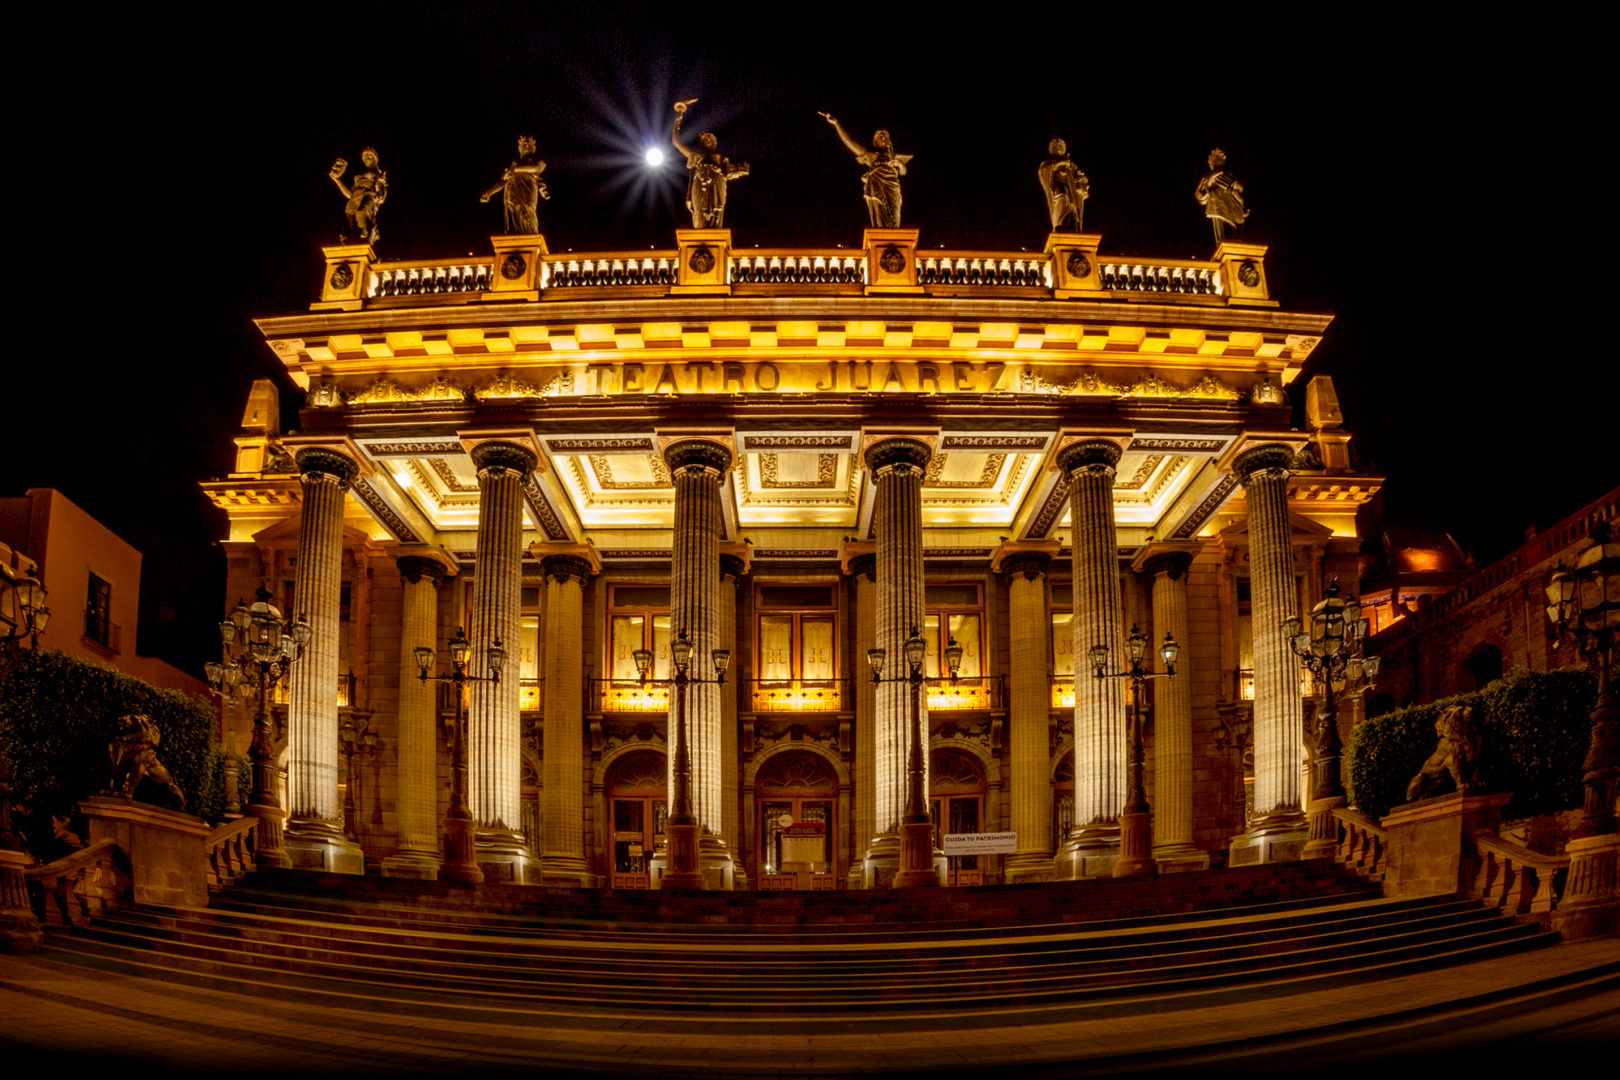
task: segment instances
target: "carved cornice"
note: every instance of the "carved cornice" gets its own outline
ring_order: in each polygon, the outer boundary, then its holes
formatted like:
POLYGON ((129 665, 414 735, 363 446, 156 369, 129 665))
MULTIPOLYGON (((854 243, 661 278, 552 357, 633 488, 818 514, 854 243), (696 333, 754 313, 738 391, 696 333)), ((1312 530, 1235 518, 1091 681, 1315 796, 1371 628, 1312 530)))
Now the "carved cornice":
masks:
POLYGON ((534 453, 527 448, 513 443, 497 441, 488 441, 477 444, 470 452, 480 477, 487 471, 514 472, 520 477, 527 477, 536 468, 538 461, 534 453))
POLYGON ((847 561, 846 572, 851 577, 865 576, 869 581, 875 582, 877 561, 875 552, 865 552, 851 556, 847 561))
POLYGON ((594 571, 589 561, 577 555, 558 553, 543 556, 540 561, 542 575, 545 579, 566 583, 570 580, 574 580, 583 587, 592 575, 594 571))
POLYGON ((355 479, 350 486, 354 494, 372 511, 374 515, 393 535, 397 540, 407 543, 420 543, 421 539, 409 525, 367 480, 355 479))
POLYGON ((342 487, 348 487, 360 473, 356 462, 342 453, 321 447, 305 447, 296 452, 295 459, 306 481, 312 479, 329 478, 335 480, 342 487))
POLYGON ((1202 525, 1228 497, 1238 484, 1232 475, 1223 475, 1213 486, 1208 493, 1192 511, 1188 513, 1172 532, 1171 537, 1177 539, 1183 539, 1193 536, 1202 525))
POLYGON ((693 438, 670 443, 664 450, 664 458, 672 473, 684 470, 712 473, 716 479, 722 478, 729 472, 732 462, 731 452, 725 445, 710 440, 693 438))
POLYGON ((1111 481, 1122 452, 1117 442, 1106 439, 1086 439, 1065 447, 1058 453, 1057 464, 1061 474, 1072 478, 1077 473, 1107 476, 1111 481))
POLYGON ((874 443, 865 451, 865 463, 877 479, 891 472, 925 471, 932 454, 932 449, 928 444, 920 440, 897 436, 874 443))
POLYGON ((1246 486, 1258 473, 1275 478, 1287 478, 1294 459, 1294 451, 1286 444, 1274 443, 1255 446, 1241 452, 1233 461, 1233 472, 1246 486))
POLYGON ((1048 572, 1052 559, 1051 555, 1044 551, 1026 550, 1012 553, 1002 560, 1000 570, 1010 579, 1021 574, 1028 580, 1032 581, 1048 572))
POLYGON ((559 519, 536 474, 531 473, 526 476, 524 490, 531 510, 547 538, 551 540, 565 539, 569 534, 559 519))
POLYGON ((1141 569, 1144 574, 1151 578, 1165 572, 1172 580, 1177 580, 1184 576, 1192 561, 1191 553, 1181 551, 1164 551, 1152 555, 1143 562, 1141 569))
POLYGON ((436 587, 441 585, 445 576, 445 568, 438 560, 420 555, 405 555, 396 558, 396 563, 401 573, 409 583, 416 584, 426 577, 436 587))

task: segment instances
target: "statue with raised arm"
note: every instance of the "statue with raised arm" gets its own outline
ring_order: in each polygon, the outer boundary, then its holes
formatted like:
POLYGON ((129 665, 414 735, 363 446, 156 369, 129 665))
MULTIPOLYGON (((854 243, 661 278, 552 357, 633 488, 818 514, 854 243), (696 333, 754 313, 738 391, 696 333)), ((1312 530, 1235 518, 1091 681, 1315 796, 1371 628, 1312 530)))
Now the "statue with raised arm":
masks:
POLYGON ((1209 171, 1198 184, 1195 196, 1212 225, 1217 245, 1228 239, 1238 237, 1249 212, 1244 203, 1243 187, 1231 173, 1225 171, 1226 156, 1220 148, 1214 148, 1208 157, 1209 171))
POLYGON ((1038 177, 1046 197, 1052 231, 1059 231, 1066 220, 1072 219, 1072 231, 1081 232, 1084 203, 1089 196, 1089 179, 1070 159, 1064 139, 1054 137, 1049 144, 1049 156, 1038 168, 1038 177))
POLYGON ((329 172, 330 177, 346 199, 345 214, 348 231, 340 237, 340 243, 374 243, 378 240, 377 217, 387 195, 386 173, 378 169, 378 156, 373 148, 367 147, 361 152, 362 170, 356 170, 348 184, 342 180, 349 163, 344 159, 338 158, 329 172))
POLYGON ((899 228, 901 221, 901 194, 900 179, 913 155, 895 153, 888 130, 880 129, 874 133, 872 149, 866 148, 851 138, 839 122, 829 114, 821 112, 821 116, 832 126, 845 146, 853 153, 858 163, 868 168, 862 177, 863 195, 868 210, 870 226, 876 228, 899 228))
POLYGON ((536 141, 531 136, 520 136, 518 140, 518 158, 507 167, 500 181, 481 194, 480 202, 486 203, 497 193, 503 193, 505 213, 505 230, 508 235, 539 234, 537 205, 538 199, 549 199, 549 193, 545 184, 540 178, 547 164, 536 156, 536 141))
POLYGON ((703 132, 698 139, 699 149, 695 151, 681 142, 680 136, 681 128, 687 109, 697 98, 674 104, 675 117, 671 139, 672 145, 682 154, 689 172, 686 205, 692 216, 693 228, 723 228, 728 182, 748 175, 750 166, 745 163, 734 165, 718 151, 717 137, 711 132, 703 132))

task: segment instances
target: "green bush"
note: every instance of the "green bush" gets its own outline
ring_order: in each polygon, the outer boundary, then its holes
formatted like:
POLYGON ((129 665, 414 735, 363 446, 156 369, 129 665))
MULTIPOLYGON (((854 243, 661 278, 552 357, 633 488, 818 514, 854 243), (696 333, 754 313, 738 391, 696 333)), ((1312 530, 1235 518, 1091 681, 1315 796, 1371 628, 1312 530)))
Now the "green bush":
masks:
POLYGON ((218 785, 212 782, 215 716, 208 704, 176 691, 159 689, 112 668, 53 651, 21 653, 0 685, 0 752, 5 754, 13 773, 14 801, 29 808, 31 821, 18 823, 30 834, 49 836, 50 815, 70 816, 79 801, 107 790, 111 777, 109 746, 117 735, 119 718, 133 712, 150 716, 161 734, 157 755, 185 796, 187 811, 206 814, 211 801, 219 802, 218 785))
MULTIPOLYGON (((1537 674, 1517 668, 1480 691, 1404 708, 1367 720, 1353 731, 1345 756, 1347 791, 1351 804, 1376 819, 1405 801, 1406 787, 1438 744, 1434 724, 1445 709, 1456 704, 1472 705, 1481 728, 1482 758, 1479 767, 1483 790, 1514 794, 1504 813, 1509 817, 1525 817, 1580 805, 1582 764, 1589 737, 1589 716, 1596 699, 1596 677, 1578 668, 1537 674)), ((1442 790, 1451 790, 1449 777, 1441 782, 1442 790)))

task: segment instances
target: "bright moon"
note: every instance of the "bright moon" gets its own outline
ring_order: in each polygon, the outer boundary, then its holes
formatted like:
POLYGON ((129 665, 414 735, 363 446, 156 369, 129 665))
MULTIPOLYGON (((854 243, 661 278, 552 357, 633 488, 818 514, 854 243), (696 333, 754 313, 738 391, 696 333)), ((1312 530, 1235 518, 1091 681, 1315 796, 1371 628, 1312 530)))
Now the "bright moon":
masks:
POLYGON ((645 159, 647 165, 654 168, 659 167, 663 164, 664 158, 664 153, 659 147, 650 147, 646 150, 645 159))

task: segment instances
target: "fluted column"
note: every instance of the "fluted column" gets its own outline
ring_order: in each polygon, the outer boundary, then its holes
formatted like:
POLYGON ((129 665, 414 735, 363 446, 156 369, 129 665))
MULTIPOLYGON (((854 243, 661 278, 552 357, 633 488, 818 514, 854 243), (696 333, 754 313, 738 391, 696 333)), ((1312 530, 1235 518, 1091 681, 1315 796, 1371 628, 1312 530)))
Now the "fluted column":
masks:
MULTIPOLYGON (((722 816, 721 686, 716 685, 711 653, 721 646, 719 537, 722 524, 721 489, 731 465, 731 452, 724 444, 704 439, 684 439, 670 443, 664 451, 675 489, 671 571, 671 640, 684 630, 692 646, 691 675, 697 680, 687 686, 686 716, 690 766, 692 811, 700 828, 700 867, 706 888, 731 888, 734 883, 732 858, 720 836, 722 816)), ((672 801, 677 782, 674 753, 669 756, 669 782, 672 801)), ((674 745, 675 706, 670 704, 670 746, 674 745)))
POLYGON ((1005 861, 1008 883, 1049 880, 1054 877, 1050 759, 1050 718, 1049 635, 1051 623, 1046 578, 1052 557, 1045 551, 1016 551, 1001 561, 1000 570, 1007 575, 1009 587, 1011 775, 1012 828, 1018 834, 1018 850, 1005 861))
POLYGON ((403 585, 398 685, 397 778, 398 847, 395 854, 382 861, 384 875, 435 879, 440 865, 438 756, 439 738, 436 703, 437 684, 421 680, 413 649, 419 646, 438 647, 437 594, 447 569, 439 560, 417 553, 396 558, 403 585))
MULTIPOLYGON (((484 656, 498 638, 510 657, 518 655, 521 630, 522 514, 524 481, 538 463, 531 450, 513 443, 486 440, 471 450, 479 481, 479 510, 470 629, 470 666, 474 674, 485 674, 484 656)), ((470 811, 479 826, 477 861, 492 880, 525 880, 531 866, 521 831, 521 759, 520 682, 513 664, 498 683, 472 682, 468 718, 468 783, 470 811)))
POLYGON ((1282 627, 1283 620, 1299 613, 1287 501, 1287 481, 1293 452, 1284 444, 1264 444, 1240 453, 1234 463, 1234 472, 1244 485, 1248 524, 1255 696, 1253 705, 1254 817, 1246 834, 1233 842, 1231 860, 1234 864, 1297 859, 1307 837, 1300 792, 1304 753, 1299 668, 1282 627))
POLYGON ((1122 624, 1118 553, 1112 493, 1120 446, 1112 440, 1090 439, 1068 446, 1060 454, 1057 462, 1070 481, 1073 577, 1073 654, 1075 658, 1075 826, 1058 859, 1069 877, 1109 875, 1118 852, 1118 819, 1126 796, 1127 679, 1096 679, 1086 657, 1093 645, 1105 645, 1113 664, 1123 663, 1126 656, 1122 624))
POLYGON ((339 667, 343 504, 346 490, 359 472, 354 460, 329 448, 307 447, 296 452, 302 482, 302 508, 292 617, 307 616, 313 632, 302 659, 292 666, 288 715, 289 815, 285 844, 293 866, 362 874, 364 861, 360 848, 342 834, 342 810, 338 795, 338 707, 336 698, 339 667))
MULTIPOLYGON (((737 700, 737 685, 733 679, 720 689, 721 826, 717 833, 726 850, 735 853, 741 850, 739 827, 739 762, 737 700)), ((734 554, 722 552, 719 556, 720 571, 719 598, 719 647, 730 651, 733 657, 738 656, 737 625, 740 596, 747 569, 744 559, 734 554)), ((746 871, 740 859, 733 859, 734 886, 739 889, 747 887, 746 871)))
POLYGON ((1153 648, 1169 633, 1182 647, 1174 678, 1159 680, 1154 687, 1154 741, 1155 763, 1153 809, 1154 855, 1161 869, 1207 867, 1208 856, 1193 844, 1192 710, 1191 705, 1192 667, 1186 578, 1192 555, 1181 550, 1153 553, 1143 564, 1143 572, 1152 580, 1153 648))
MULTIPOLYGON (((854 618, 854 668, 852 674, 855 731, 854 794, 852 817, 854 845, 849 880, 849 887, 873 887, 876 883, 866 872, 872 847, 879 839, 875 821, 876 688, 869 676, 866 659, 868 651, 876 647, 876 555, 865 550, 848 558, 846 570, 855 583, 854 618)), ((890 852, 890 874, 897 854, 890 852)))
POLYGON ((542 556, 541 568, 545 584, 544 611, 546 634, 543 665, 544 697, 541 875, 543 884, 589 886, 593 879, 585 857, 583 811, 584 756, 583 733, 583 590, 596 569, 591 560, 578 553, 553 553, 542 556))
MULTIPOLYGON (((925 627, 925 599, 921 521, 921 490, 932 447, 918 439, 899 437, 876 442, 867 449, 864 457, 875 486, 874 525, 876 540, 876 646, 885 652, 884 681, 875 687, 874 828, 879 835, 898 835, 906 803, 911 724, 909 687, 902 677, 907 673, 904 645, 913 629, 921 633, 925 627)), ((929 762, 926 694, 919 703, 925 799, 929 762)), ((868 854, 882 858, 884 852, 868 854)))

